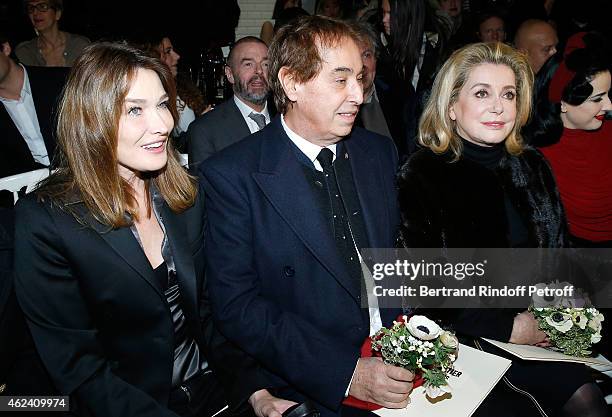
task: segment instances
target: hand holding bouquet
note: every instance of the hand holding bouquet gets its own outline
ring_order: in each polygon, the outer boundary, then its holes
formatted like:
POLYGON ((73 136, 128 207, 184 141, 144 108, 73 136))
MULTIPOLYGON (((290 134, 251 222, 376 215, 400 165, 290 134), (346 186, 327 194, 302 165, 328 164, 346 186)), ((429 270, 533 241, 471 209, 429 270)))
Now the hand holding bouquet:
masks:
POLYGON ((385 363, 404 368, 422 375, 426 394, 431 398, 436 398, 450 392, 446 373, 452 367, 452 363, 456 360, 458 348, 458 340, 454 334, 443 330, 434 322, 424 316, 415 315, 408 320, 407 316, 403 316, 389 329, 382 327, 372 338, 372 350, 381 354, 385 363))
POLYGON ((529 311, 533 313, 539 324, 539 328, 546 333, 552 345, 557 349, 567 355, 574 356, 589 356, 591 353, 591 348, 593 344, 598 343, 601 339, 601 330, 604 317, 597 309, 591 308, 561 307, 530 307, 529 311))

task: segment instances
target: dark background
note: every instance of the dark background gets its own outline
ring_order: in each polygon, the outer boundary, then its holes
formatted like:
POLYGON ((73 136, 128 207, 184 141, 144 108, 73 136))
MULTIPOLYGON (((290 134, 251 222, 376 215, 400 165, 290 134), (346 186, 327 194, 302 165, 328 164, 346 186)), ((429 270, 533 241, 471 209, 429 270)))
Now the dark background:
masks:
MULTIPOLYGON (((230 44, 234 39, 234 34, 240 15, 240 10, 236 0, 160 0, 160 2, 137 0, 64 0, 64 9, 59 29, 86 36, 92 40, 140 39, 147 33, 160 33, 169 36, 181 57, 179 64, 181 70, 190 69, 195 76, 201 64, 201 54, 209 53, 212 48, 230 44)), ((562 50, 566 37, 578 30, 572 21, 576 19, 590 23, 583 30, 599 30, 611 40, 612 0, 556 0, 551 18, 557 22, 560 41, 559 49, 562 50)), ((544 0, 468 0, 474 11, 493 6, 506 12, 508 41, 512 40, 515 26, 527 17, 547 18, 541 14, 544 0)), ((33 38, 35 34, 24 9, 24 0, 0 0, 0 31, 7 34, 13 47, 19 42, 33 38)), ((359 0, 341 0, 349 10, 350 4, 359 3, 359 0)))
MULTIPOLYGON (((239 8, 236 0, 204 0, 194 1, 172 0, 151 1, 109 0, 64 0, 64 9, 60 24, 61 30, 86 36, 92 40, 106 39, 111 40, 140 37, 145 33, 154 32, 163 32, 169 36, 182 57, 182 65, 194 65, 201 51, 213 46, 226 45, 234 40, 234 31, 239 19, 239 8)), ((19 42, 33 38, 35 34, 25 12, 23 0, 0 0, 0 31, 5 32, 11 41, 13 47, 19 42)))

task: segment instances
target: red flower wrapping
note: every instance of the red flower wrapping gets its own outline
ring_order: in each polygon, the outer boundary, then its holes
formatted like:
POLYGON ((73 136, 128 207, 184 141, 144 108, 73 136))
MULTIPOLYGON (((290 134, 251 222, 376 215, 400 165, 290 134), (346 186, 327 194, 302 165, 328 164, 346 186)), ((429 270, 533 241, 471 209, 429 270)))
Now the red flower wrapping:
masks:
MULTIPOLYGON (((374 403, 360 400, 354 397, 349 395, 341 404, 352 407, 371 411, 383 408, 381 405, 374 403)), ((361 347, 360 357, 381 357, 380 352, 373 352, 372 347, 372 342, 370 337, 367 337, 364 341, 361 347)), ((417 388, 423 384, 423 376, 418 372, 415 376, 413 383, 413 388, 417 388)), ((404 322, 403 316, 401 315, 395 320, 399 322, 404 322)))

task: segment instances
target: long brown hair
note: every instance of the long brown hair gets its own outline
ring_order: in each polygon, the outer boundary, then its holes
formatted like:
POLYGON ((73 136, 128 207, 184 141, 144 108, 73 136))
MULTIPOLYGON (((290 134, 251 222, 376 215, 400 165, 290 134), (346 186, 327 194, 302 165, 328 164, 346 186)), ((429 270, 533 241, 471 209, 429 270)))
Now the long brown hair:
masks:
MULTIPOLYGON (((114 228, 127 226, 131 221, 125 217, 126 212, 137 220, 137 205, 132 187, 119 175, 117 153, 119 123, 125 98, 138 69, 148 69, 156 73, 169 97, 169 108, 175 123, 178 117, 176 106, 176 92, 172 75, 166 65, 137 49, 121 43, 104 43, 88 45, 72 68, 59 106, 57 131, 58 149, 54 159, 58 169, 36 190, 39 197, 47 198, 63 207, 76 196, 83 201, 96 220, 114 228)), ((189 176, 181 166, 170 141, 167 141, 168 162, 164 168, 151 174, 145 182, 147 195, 152 182, 156 186, 163 198, 174 212, 180 212, 193 205, 196 194, 195 179, 189 176)))

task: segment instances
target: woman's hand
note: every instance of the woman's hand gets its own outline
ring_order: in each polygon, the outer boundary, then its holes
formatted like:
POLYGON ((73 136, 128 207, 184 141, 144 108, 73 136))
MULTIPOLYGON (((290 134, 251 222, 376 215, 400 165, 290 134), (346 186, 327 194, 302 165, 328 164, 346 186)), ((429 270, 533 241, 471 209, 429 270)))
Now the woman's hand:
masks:
POLYGON ((538 323, 532 313, 526 311, 517 315, 514 319, 512 333, 509 341, 510 343, 526 345, 536 345, 542 347, 550 346, 550 343, 545 332, 541 331, 538 326, 538 323))

